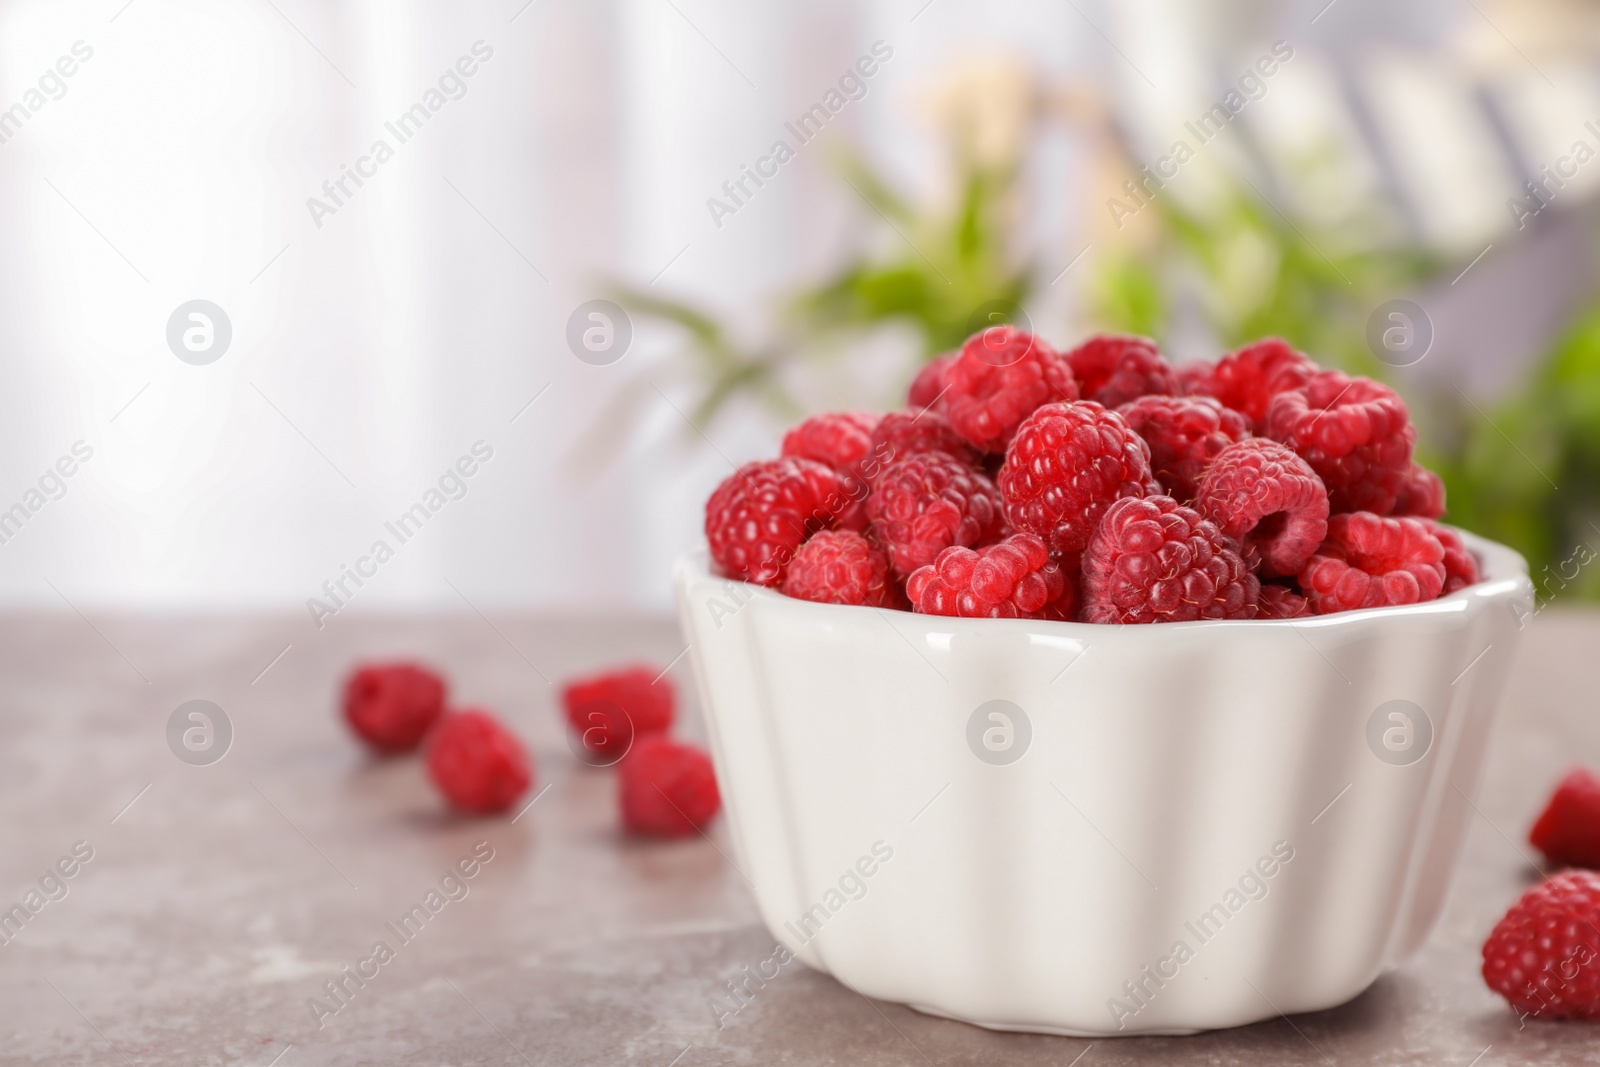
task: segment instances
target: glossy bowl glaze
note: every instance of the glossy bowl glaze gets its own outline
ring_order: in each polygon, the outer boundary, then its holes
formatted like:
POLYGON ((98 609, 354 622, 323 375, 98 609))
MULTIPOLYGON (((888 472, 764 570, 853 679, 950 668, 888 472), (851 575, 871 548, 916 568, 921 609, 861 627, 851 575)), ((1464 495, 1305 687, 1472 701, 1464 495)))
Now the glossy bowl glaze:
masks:
POLYGON ((1332 1007, 1351 999, 1421 946, 1440 911, 1459 849, 1494 717, 1532 595, 1523 560, 1510 549, 1468 536, 1486 577, 1479 584, 1430 603, 1296 620, 1125 626, 951 618, 805 602, 712 574, 703 552, 679 560, 674 581, 739 863, 770 932, 801 960, 863 994, 992 1028, 1086 1035, 1193 1032, 1332 1007))

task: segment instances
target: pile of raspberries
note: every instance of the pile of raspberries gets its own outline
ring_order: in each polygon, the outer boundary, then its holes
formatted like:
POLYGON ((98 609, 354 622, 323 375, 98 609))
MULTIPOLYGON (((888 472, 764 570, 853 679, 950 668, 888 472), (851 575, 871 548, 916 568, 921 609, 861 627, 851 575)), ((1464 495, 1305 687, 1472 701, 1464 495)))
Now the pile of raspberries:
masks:
MULTIPOLYGON (((675 690, 665 671, 636 663, 567 682, 560 694, 575 753, 589 766, 618 768, 618 806, 623 826, 630 833, 668 838, 700 833, 721 808, 711 759, 701 750, 668 737, 675 718, 675 690)), ((508 812, 534 784, 535 768, 531 755, 517 736, 488 709, 448 709, 447 684, 440 672, 412 660, 359 664, 345 681, 341 707, 351 731, 377 756, 398 756, 424 749, 427 777, 453 809, 475 816, 508 812)))
POLYGON ((882 415, 847 411, 810 417, 786 433, 779 458, 745 464, 717 488, 706 504, 705 530, 714 562, 726 576, 774 588, 799 599, 945 615, 1115 623, 1284 618, 1427 601, 1478 581, 1478 565, 1457 533, 1435 521, 1445 512, 1443 482, 1412 459, 1416 433, 1403 400, 1384 383, 1323 368, 1278 338, 1264 339, 1212 362, 1171 366, 1150 339, 1097 335, 1064 354, 1033 334, 1000 325, 976 334, 958 351, 932 360, 911 383, 906 410, 882 415))

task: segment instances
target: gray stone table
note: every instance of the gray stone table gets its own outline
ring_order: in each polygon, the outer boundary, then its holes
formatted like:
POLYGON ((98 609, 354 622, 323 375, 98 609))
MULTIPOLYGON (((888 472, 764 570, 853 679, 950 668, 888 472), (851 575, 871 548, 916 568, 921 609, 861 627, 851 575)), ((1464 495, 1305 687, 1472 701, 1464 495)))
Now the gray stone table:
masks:
MULTIPOLYGON (((708 839, 643 843, 618 833, 612 773, 581 766, 566 748, 551 681, 624 658, 669 662, 683 647, 668 620, 491 616, 339 617, 318 633, 301 617, 132 618, 31 615, 0 617, 0 910, 44 886, 38 911, 0 947, 0 1063, 317 1065, 322 1064, 645 1064, 1031 1065, 1035 1064, 1502 1065, 1600 1062, 1600 1026, 1519 1023, 1477 977, 1478 944, 1532 875, 1522 838, 1553 778, 1574 760, 1600 764, 1600 715, 1596 711, 1600 615, 1545 613, 1532 623, 1455 886, 1437 933, 1414 961, 1341 1009, 1190 1038, 1087 1040, 993 1033, 868 1000, 817 974, 791 965, 722 1030, 706 1005, 725 980, 771 953, 720 823, 708 839), (496 708, 537 750, 540 796, 519 819, 463 820, 442 811, 415 760, 369 761, 350 740, 334 711, 338 682, 354 658, 400 653, 424 656, 448 671, 460 702, 496 708), (206 767, 181 763, 167 746, 168 716, 188 699, 209 699, 225 710, 235 734, 226 757, 206 767), (397 949, 336 1014, 317 1017, 307 1003, 382 938, 397 949), (481 862, 412 939, 402 942, 389 928, 481 843, 481 862), (62 859, 71 879, 49 876, 62 859)), ((685 733, 701 734, 693 693, 685 693, 685 733)), ((686 689, 687 661, 672 670, 686 689)))

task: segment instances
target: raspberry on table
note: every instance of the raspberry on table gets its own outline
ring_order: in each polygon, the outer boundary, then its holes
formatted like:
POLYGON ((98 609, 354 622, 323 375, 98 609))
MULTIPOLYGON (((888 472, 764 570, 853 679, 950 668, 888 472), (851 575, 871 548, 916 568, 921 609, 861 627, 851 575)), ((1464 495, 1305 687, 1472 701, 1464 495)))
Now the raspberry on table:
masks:
POLYGON ((1458 531, 1430 519, 1422 519, 1426 526, 1440 542, 1444 550, 1443 563, 1445 570, 1445 580, 1440 595, 1446 595, 1476 583, 1481 579, 1476 558, 1467 547, 1458 531))
POLYGON ((1065 357, 1077 382, 1080 398, 1097 402, 1110 409, 1147 395, 1171 395, 1180 391, 1179 380, 1152 340, 1138 336, 1105 334, 1092 337, 1068 352, 1065 357))
POLYGON ((1288 586, 1270 582, 1262 582, 1256 619, 1288 619, 1311 615, 1310 606, 1305 596, 1288 586))
POLYGON ((1258 558, 1264 576, 1296 576, 1326 538, 1329 512, 1328 494, 1321 480, 1305 460, 1282 444, 1265 438, 1250 438, 1224 447, 1202 476, 1193 506, 1258 558))
POLYGON ((1182 502, 1193 501, 1203 469, 1226 447, 1251 435, 1251 425, 1247 418, 1210 397, 1146 395, 1121 405, 1115 411, 1149 444, 1152 471, 1166 494, 1182 502))
POLYGON ((935 410, 926 409, 919 411, 893 412, 883 416, 871 435, 867 464, 876 464, 876 470, 863 470, 868 482, 895 460, 928 452, 943 452, 970 466, 977 466, 978 454, 950 425, 948 421, 935 410))
POLYGON ((789 566, 780 590, 790 597, 824 603, 881 607, 893 602, 893 582, 889 575, 888 559, 884 552, 859 533, 842 530, 824 530, 813 535, 800 548, 789 566))
POLYGON ((1437 598, 1445 581, 1444 548, 1423 519, 1383 517, 1365 511, 1334 515, 1328 522, 1327 538, 1301 571, 1298 582, 1310 602, 1312 612, 1319 615, 1354 609, 1417 603, 1437 598))
POLYGON ((414 750, 443 711, 446 697, 446 684, 437 673, 417 663, 398 662, 359 666, 346 680, 343 696, 343 713, 350 728, 373 750, 386 755, 414 750))
POLYGON ((1213 365, 1192 370, 1187 366, 1179 370, 1182 383, 1189 392, 1212 396, 1228 407, 1250 417, 1258 432, 1262 430, 1270 402, 1280 393, 1303 386, 1319 369, 1315 363, 1280 338, 1266 338, 1224 356, 1213 365))
POLYGON ((873 538, 886 548, 894 572, 902 578, 933 561, 940 551, 953 545, 967 547, 994 536, 1002 522, 1000 496, 990 479, 958 460, 939 451, 910 456, 892 463, 874 484, 866 501, 873 538))
POLYGON ((491 814, 507 810, 531 785, 533 778, 530 760, 521 742, 489 712, 476 708, 446 714, 430 738, 426 758, 426 766, 430 779, 451 804, 465 811, 480 814, 491 814))
POLYGON ((1014 534, 998 543, 977 549, 950 547, 941 552, 933 564, 920 568, 909 577, 906 589, 914 611, 926 614, 967 617, 1071 619, 1075 613, 1075 588, 1058 563, 1052 560, 1044 541, 1033 534, 1014 534))
POLYGON ((562 687, 561 699, 567 720, 585 750, 601 765, 609 765, 624 755, 637 736, 665 732, 671 728, 675 711, 675 692, 670 678, 654 667, 637 664, 570 681, 562 687))
POLYGON ((1040 338, 1009 326, 994 326, 970 337, 946 373, 946 389, 938 407, 954 429, 979 451, 1003 453, 1018 425, 1041 404, 1061 400, 1075 400, 1079 394, 1071 370, 1064 358, 1040 338))
POLYGON ((1530 831, 1529 840, 1551 864, 1595 869, 1600 867, 1600 776, 1586 768, 1575 768, 1562 779, 1530 831))
POLYGON ((1196 511, 1162 495, 1122 499, 1108 506, 1082 558, 1083 622, 1129 624, 1194 621, 1201 619, 1248 619, 1256 616, 1260 582, 1247 566, 1236 542, 1196 511))
POLYGON ((914 377, 908 389, 907 405, 915 409, 924 409, 937 402, 946 388, 948 370, 958 357, 960 352, 954 352, 935 357, 920 369, 914 377))
POLYGON ((1338 371, 1322 371, 1313 375, 1302 387, 1274 395, 1267 410, 1264 435, 1284 443, 1305 458, 1326 484, 1333 512, 1369 511, 1381 515, 1389 513, 1410 473, 1416 433, 1403 400, 1389 387, 1366 377, 1350 377, 1338 371))
POLYGON ((727 576, 767 586, 778 586, 793 554, 810 534, 831 524, 851 503, 847 485, 832 468, 812 460, 796 458, 749 462, 723 481, 706 502, 705 529, 712 558, 727 576))
POLYGON ((668 837, 691 835, 709 823, 720 808, 720 798, 711 760, 696 747, 659 736, 641 739, 619 767, 619 794, 622 819, 625 829, 632 833, 668 837))
POLYGON ((1119 415, 1091 401, 1046 404, 1035 411, 1019 426, 998 477, 1006 518, 1015 531, 1037 534, 1057 554, 1083 551, 1106 509, 1119 498, 1145 496, 1161 492, 1151 472, 1149 446, 1119 415))
POLYGON ((1412 516, 1433 519, 1441 517, 1446 512, 1446 490, 1441 478, 1431 470, 1413 462, 1399 489, 1396 500, 1389 514, 1401 516, 1412 516))
POLYGON ((1539 1019, 1600 1019, 1600 874, 1588 871, 1568 871, 1554 876, 1527 891, 1495 926, 1482 948, 1482 974, 1486 983, 1519 1011, 1539 1019))

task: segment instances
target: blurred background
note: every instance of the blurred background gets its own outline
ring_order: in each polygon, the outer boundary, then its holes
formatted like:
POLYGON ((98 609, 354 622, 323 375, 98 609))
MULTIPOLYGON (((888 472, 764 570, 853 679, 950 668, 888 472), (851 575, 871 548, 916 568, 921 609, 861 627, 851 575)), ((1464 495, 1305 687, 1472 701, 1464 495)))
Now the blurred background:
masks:
POLYGON ((1323 361, 1383 378, 1405 394, 1422 431, 1421 456, 1447 477, 1452 520, 1525 551, 1545 600, 1600 593, 1590 560, 1600 539, 1600 282, 1595 273, 1595 195, 1600 186, 1600 4, 1574 0, 1313 0, 1306 2, 839 0, 753 5, 717 0, 95 0, 72 4, 0 0, 0 605, 139 611, 275 609, 308 613, 310 598, 355 611, 476 606, 587 613, 668 608, 670 560, 699 543, 702 500, 735 463, 775 453, 783 425, 807 410, 896 407, 915 368, 999 313, 1064 346, 1098 328, 1149 333, 1177 360, 1207 357, 1276 332, 1323 361), (429 515, 396 535, 389 527, 420 502, 429 515), (347 567, 367 576, 328 597, 347 567))

